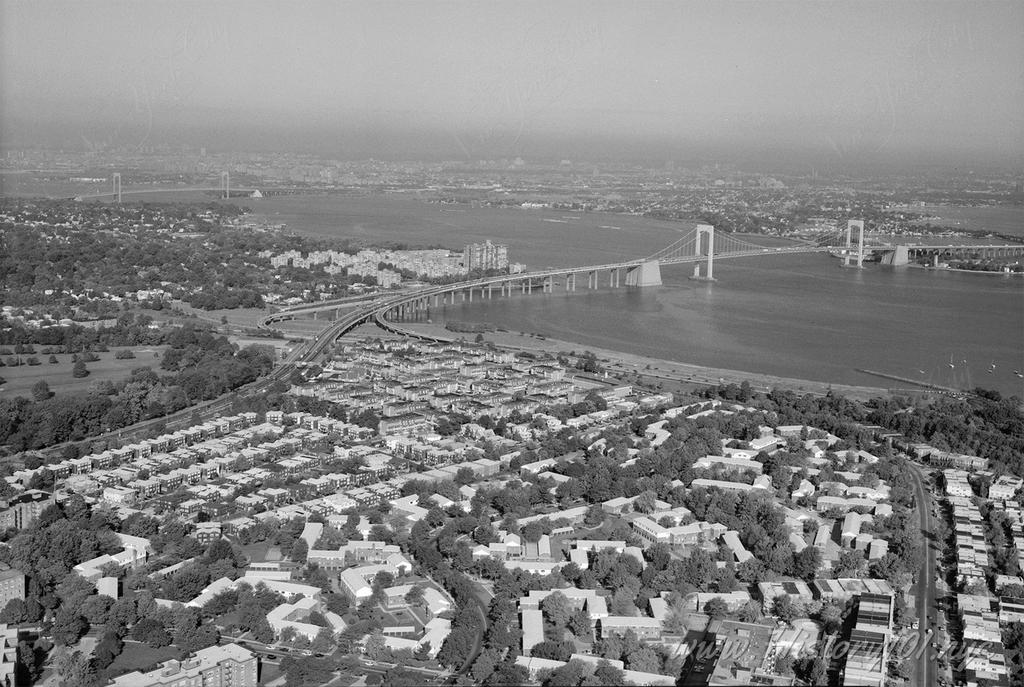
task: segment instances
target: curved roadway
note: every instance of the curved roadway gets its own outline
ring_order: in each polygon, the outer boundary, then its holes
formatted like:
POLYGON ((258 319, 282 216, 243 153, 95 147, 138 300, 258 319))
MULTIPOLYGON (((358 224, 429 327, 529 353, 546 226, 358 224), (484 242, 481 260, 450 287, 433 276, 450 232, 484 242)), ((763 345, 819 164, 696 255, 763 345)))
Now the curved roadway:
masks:
MULTIPOLYGON (((428 287, 389 295, 374 295, 338 299, 313 306, 299 306, 274 313, 259 321, 260 328, 269 328, 275 322, 292 319, 296 316, 341 308, 354 303, 355 308, 330 324, 312 339, 296 348, 266 376, 218 398, 192 406, 170 415, 149 420, 95 437, 94 439, 131 437, 162 425, 169 431, 190 425, 194 413, 204 420, 220 415, 228 411, 237 396, 264 393, 276 382, 285 381, 299 365, 313 361, 339 338, 362 324, 372 322, 388 331, 424 339, 432 338, 406 331, 386 321, 387 312, 396 307, 414 302, 420 299, 470 289, 497 285, 506 282, 521 282, 527 280, 541 280, 571 274, 636 267, 648 261, 642 258, 623 262, 545 270, 511 275, 503 275, 428 287)), ((833 249, 814 246, 798 246, 733 252, 715 255, 715 260, 773 254, 826 252, 833 249)), ((660 264, 677 264, 703 261, 707 256, 682 256, 675 258, 660 260, 660 264)))
MULTIPOLYGON (((607 271, 637 267, 649 260, 641 258, 616 263, 558 268, 511 275, 502 275, 440 285, 430 286, 389 296, 363 297, 336 300, 321 304, 300 306, 282 310, 267 316, 260 323, 260 327, 269 327, 276 322, 292 319, 297 315, 337 309, 353 302, 368 301, 367 306, 342 318, 326 329, 318 337, 330 336, 337 338, 364 321, 374 320, 381 323, 386 312, 398 306, 413 303, 423 298, 471 289, 491 287, 505 283, 541 280, 572 274, 607 271), (348 323, 350 319, 356 319, 355 324, 348 323)), ((800 254, 830 251, 834 248, 815 246, 798 246, 782 248, 769 248, 733 252, 714 255, 715 260, 765 255, 800 254)), ((700 262, 706 260, 707 256, 693 255, 659 260, 659 264, 666 265, 700 262)))

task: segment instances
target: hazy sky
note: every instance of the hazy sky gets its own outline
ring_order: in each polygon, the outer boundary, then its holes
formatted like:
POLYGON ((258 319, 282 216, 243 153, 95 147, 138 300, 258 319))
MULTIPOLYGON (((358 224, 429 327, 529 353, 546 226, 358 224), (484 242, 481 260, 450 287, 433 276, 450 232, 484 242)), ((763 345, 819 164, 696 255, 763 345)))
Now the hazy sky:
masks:
POLYGON ((3 143, 10 145, 53 123, 66 133, 119 142, 160 142, 191 128, 207 138, 230 127, 233 136, 272 129, 344 134, 354 131, 424 130, 445 133, 454 153, 491 141, 514 147, 553 134, 640 140, 811 147, 843 154, 890 154, 904 150, 995 151, 1018 158, 1024 151, 1024 2, 628 2, 624 1, 552 2, 330 2, 88 1, 0 0, 0 84, 3 143))

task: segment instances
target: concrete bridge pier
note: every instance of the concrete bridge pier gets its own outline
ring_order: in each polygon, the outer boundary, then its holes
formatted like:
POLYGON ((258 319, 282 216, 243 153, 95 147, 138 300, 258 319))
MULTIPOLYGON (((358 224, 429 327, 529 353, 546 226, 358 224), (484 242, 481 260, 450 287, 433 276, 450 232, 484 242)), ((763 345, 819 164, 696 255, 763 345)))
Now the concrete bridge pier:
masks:
POLYGON ((626 274, 626 286, 639 287, 658 286, 662 285, 660 269, 660 263, 656 260, 642 263, 634 267, 628 268, 626 274))
POLYGON ((909 264, 909 252, 906 245, 896 245, 892 251, 883 251, 882 264, 897 266, 909 264))

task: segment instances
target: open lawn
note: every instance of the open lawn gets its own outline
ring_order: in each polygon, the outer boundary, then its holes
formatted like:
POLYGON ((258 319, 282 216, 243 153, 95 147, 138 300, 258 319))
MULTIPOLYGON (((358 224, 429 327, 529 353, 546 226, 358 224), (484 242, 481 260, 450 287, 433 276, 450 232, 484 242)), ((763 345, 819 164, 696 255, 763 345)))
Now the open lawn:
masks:
POLYGON ((221 324, 224 318, 230 324, 247 327, 257 327, 260 320, 269 313, 270 309, 246 308, 207 310, 192 307, 188 302, 172 299, 171 304, 191 317, 208 323, 221 324))
POLYGON ((279 665, 274 663, 264 661, 260 663, 259 672, 259 679, 261 684, 268 685, 283 677, 283 673, 280 669, 279 665))
POLYGON ((129 640, 125 644, 122 652, 114 661, 108 669, 108 675, 114 676, 137 670, 145 672, 156 667, 158 663, 172 659, 180 659, 183 655, 180 649, 172 645, 156 649, 142 643, 129 640))
POLYGON ((422 610, 410 608, 402 608, 391 610, 387 610, 381 605, 384 620, 383 625, 386 627, 394 627, 411 626, 415 628, 414 631, 417 635, 422 632, 425 621, 424 615, 422 610))
POLYGON ((243 552, 252 562, 279 561, 283 559, 283 555, 280 547, 271 544, 267 542, 260 542, 247 545, 241 547, 243 552))
MULTIPOLYGON (((31 389, 38 380, 45 380, 55 394, 84 392, 95 382, 105 380, 116 382, 124 380, 134 368, 148 366, 155 370, 159 368, 160 359, 153 354, 162 351, 165 346, 146 346, 133 348, 136 358, 120 360, 114 357, 117 348, 96 354, 101 360, 85 364, 90 375, 82 378, 72 377, 71 354, 56 354, 57 363, 48 363, 49 355, 34 354, 41 364, 34 366, 24 364, 14 367, 6 365, 8 356, 2 356, 5 366, 0 368, 0 377, 7 381, 0 389, 0 397, 31 396, 31 389)), ((22 355, 22 361, 30 356, 22 355)))

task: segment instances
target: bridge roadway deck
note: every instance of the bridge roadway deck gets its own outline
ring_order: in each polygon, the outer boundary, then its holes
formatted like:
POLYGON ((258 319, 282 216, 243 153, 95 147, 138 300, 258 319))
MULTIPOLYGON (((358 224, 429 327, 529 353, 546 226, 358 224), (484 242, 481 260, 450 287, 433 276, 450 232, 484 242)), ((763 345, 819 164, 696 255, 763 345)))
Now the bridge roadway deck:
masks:
MULTIPOLYGON (((121 195, 164 193, 195 192, 216 192, 223 193, 224 187, 182 187, 180 188, 160 188, 140 189, 122 190, 121 195)), ((117 197, 117 192, 103 192, 78 195, 68 198, 74 200, 80 200, 97 199, 107 197, 117 197)), ((256 188, 244 187, 233 188, 229 189, 231 193, 253 193, 260 190, 256 188)))
MULTIPOLYGON (((261 327, 269 327, 275 322, 291 319, 295 316, 337 309, 352 302, 356 303, 356 309, 336 320, 315 338, 314 344, 303 358, 309 359, 316 356, 330 342, 366 322, 384 323, 386 313, 396 307, 414 303, 422 299, 470 289, 493 287, 505 283, 517 283, 529 280, 541 280, 565 275, 598 272, 637 267, 644 263, 646 259, 636 259, 622 262, 552 269, 509 275, 503 275, 428 287, 387 297, 368 298, 365 306, 360 307, 360 299, 349 300, 341 299, 328 303, 283 310, 268 316, 261 321, 261 327)), ((825 252, 833 249, 826 247, 808 246, 772 248, 716 254, 714 259, 738 258, 769 254, 784 254, 825 252)), ((691 263, 705 260, 707 256, 691 255, 658 260, 663 265, 691 263)))
MULTIPOLYGON (((614 263, 550 269, 511 275, 503 275, 428 287, 390 296, 359 297, 351 300, 342 299, 314 306, 300 306, 294 310, 282 310, 261 320, 260 326, 268 327, 275 322, 291 318, 300 314, 337 309, 351 302, 356 303, 356 308, 331 324, 315 337, 307 349, 295 351, 288 362, 301 362, 313 359, 336 339, 362 324, 372 321, 386 329, 394 329, 386 321, 385 317, 388 311, 399 306, 410 304, 425 298, 471 289, 491 287, 505 283, 516 283, 528 280, 541 280, 565 275, 597 272, 637 267, 650 260, 643 258, 614 263), (365 299, 366 305, 361 305, 365 299)), ((817 253, 835 251, 838 247, 811 245, 776 248, 766 248, 727 252, 713 255, 715 260, 768 255, 817 253)), ((681 255, 676 257, 659 259, 659 264, 666 265, 698 262, 706 259, 707 255, 681 255)), ((864 246, 867 251, 879 247, 864 246)))

